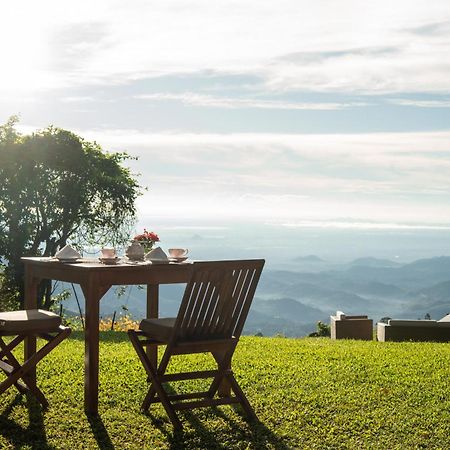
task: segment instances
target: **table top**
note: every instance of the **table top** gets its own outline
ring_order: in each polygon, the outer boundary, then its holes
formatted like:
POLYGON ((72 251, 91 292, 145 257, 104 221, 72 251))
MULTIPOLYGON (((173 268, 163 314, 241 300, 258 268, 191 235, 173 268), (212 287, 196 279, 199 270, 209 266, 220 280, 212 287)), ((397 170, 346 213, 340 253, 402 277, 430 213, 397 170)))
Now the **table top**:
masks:
POLYGON ((83 270, 96 269, 111 270, 137 268, 151 268, 164 266, 166 267, 191 265, 194 261, 192 260, 187 260, 182 262, 170 261, 166 263, 154 262, 146 260, 144 261, 131 261, 126 258, 120 258, 118 262, 114 264, 107 264, 103 263, 97 258, 77 258, 74 262, 60 261, 56 258, 52 257, 22 257, 21 259, 25 264, 30 265, 47 267, 51 266, 66 267, 70 270, 83 270))
POLYGON ((98 282, 117 285, 122 284, 176 283, 183 282, 187 282, 190 276, 194 261, 186 261, 178 263, 174 262, 164 263, 154 263, 147 261, 132 263, 125 259, 116 264, 103 264, 97 259, 90 259, 82 258, 73 263, 60 262, 56 258, 50 257, 24 257, 20 259, 25 265, 25 270, 31 273, 35 277, 42 279, 51 279, 65 281, 79 282, 84 280, 88 277, 94 276, 98 282))

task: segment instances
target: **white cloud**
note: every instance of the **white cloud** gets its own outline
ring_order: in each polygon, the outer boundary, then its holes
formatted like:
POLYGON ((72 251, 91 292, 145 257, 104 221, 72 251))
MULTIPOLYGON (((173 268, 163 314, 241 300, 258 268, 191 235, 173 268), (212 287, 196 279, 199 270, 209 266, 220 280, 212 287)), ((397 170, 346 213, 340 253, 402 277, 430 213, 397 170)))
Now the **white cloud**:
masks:
POLYGON ((157 215, 176 215, 194 217, 254 217, 265 218, 270 210, 271 217, 286 218, 334 219, 338 217, 360 218, 369 221, 436 223, 450 222, 450 207, 445 206, 450 196, 450 132, 342 134, 323 135, 267 134, 146 134, 130 130, 113 131, 79 130, 78 133, 89 139, 95 139, 106 148, 114 151, 126 149, 133 155, 139 156, 139 161, 132 166, 134 170, 142 173, 141 182, 151 188, 139 202, 141 211, 152 211, 157 215))
POLYGON ((95 100, 95 98, 90 96, 71 96, 67 97, 62 97, 60 100, 61 102, 66 103, 77 103, 94 102, 95 100))
POLYGON ((232 109, 248 108, 265 109, 300 110, 338 110, 366 106, 366 103, 358 102, 341 103, 337 102, 332 103, 330 102, 314 103, 310 102, 295 102, 253 99, 241 98, 219 97, 209 95, 188 92, 179 94, 167 93, 162 93, 135 95, 134 98, 143 100, 156 101, 178 101, 188 105, 232 109))
POLYGON ((449 69, 450 37, 449 27, 450 13, 447 0, 428 2, 406 0, 367 2, 356 0, 329 1, 281 0, 277 3, 252 0, 242 2, 195 0, 175 0, 163 2, 136 0, 125 2, 100 0, 93 3, 87 0, 80 0, 74 4, 44 0, 37 3, 17 0, 13 2, 2 2, 0 9, 2 20, 0 39, 15 45, 4 45, 3 61, 7 62, 2 71, 2 88, 5 92, 37 90, 88 84, 117 84, 146 77, 167 74, 212 71, 216 73, 249 73, 264 77, 268 88, 279 90, 359 91, 363 92, 446 91, 450 89, 449 69), (307 59, 292 56, 309 55, 307 59))
POLYGON ((338 221, 317 221, 308 220, 304 221, 283 223, 283 226, 287 228, 306 228, 347 229, 372 230, 412 230, 410 231, 419 230, 450 230, 450 226, 442 225, 407 224, 403 223, 393 223, 371 222, 338 221))
POLYGON ((402 106, 410 106, 422 108, 450 108, 450 100, 426 100, 404 99, 391 99, 390 103, 402 106))
MULTIPOLYGON (((73 130, 88 140, 95 140, 110 151, 127 151, 140 159, 129 163, 132 170, 141 173, 140 183, 150 188, 138 202, 141 216, 187 217, 196 218, 254 218, 259 220, 282 219, 296 222, 300 220, 333 220, 344 217, 361 222, 436 224, 450 223, 450 132, 381 133, 304 135, 300 134, 206 134, 182 133, 144 133, 134 130, 73 130)), ((21 127, 22 131, 31 132, 32 128, 21 127)))

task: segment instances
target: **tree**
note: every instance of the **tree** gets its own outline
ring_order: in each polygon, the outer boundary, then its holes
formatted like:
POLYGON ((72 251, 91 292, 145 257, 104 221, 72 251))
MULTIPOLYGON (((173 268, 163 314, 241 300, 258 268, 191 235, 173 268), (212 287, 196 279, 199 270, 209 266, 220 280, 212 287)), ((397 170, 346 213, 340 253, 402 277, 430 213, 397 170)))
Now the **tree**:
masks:
MULTIPOLYGON (((96 142, 89 142, 67 130, 51 127, 27 136, 20 135, 15 129, 18 117, 11 117, 6 124, 0 127, 0 258, 4 267, 4 279, 1 288, 5 297, 15 296, 20 305, 23 301, 23 266, 20 257, 31 255, 51 256, 69 241, 76 244, 119 244, 127 239, 136 214, 135 201, 140 192, 140 187, 128 169, 121 164, 130 158, 126 153, 105 153, 96 142)), ((41 286, 40 305, 48 308, 50 304, 51 284, 47 282, 41 286)))
POLYGON ((331 332, 330 325, 324 323, 320 321, 318 321, 316 325, 318 329, 314 332, 313 332, 308 335, 310 337, 329 337, 331 336, 331 332))

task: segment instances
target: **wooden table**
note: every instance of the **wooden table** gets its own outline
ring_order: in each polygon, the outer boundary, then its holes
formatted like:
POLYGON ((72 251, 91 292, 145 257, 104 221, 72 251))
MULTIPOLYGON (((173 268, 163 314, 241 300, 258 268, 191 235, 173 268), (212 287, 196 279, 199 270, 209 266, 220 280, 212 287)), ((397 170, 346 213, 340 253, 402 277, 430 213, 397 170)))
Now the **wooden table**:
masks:
MULTIPOLYGON (((190 263, 150 264, 130 265, 132 264, 105 265, 98 262, 62 263, 52 258, 26 257, 21 259, 25 265, 25 309, 37 309, 37 289, 41 280, 46 279, 75 283, 80 285, 85 297, 85 389, 84 404, 85 412, 89 414, 98 414, 98 385, 99 363, 99 301, 112 285, 147 285, 147 318, 158 318, 159 284, 185 283, 189 280, 192 266, 190 263)), ((25 358, 36 351, 36 338, 28 338, 25 344, 25 358)), ((31 377, 35 383, 35 372, 31 377)), ((151 358, 158 357, 155 352, 151 358)))

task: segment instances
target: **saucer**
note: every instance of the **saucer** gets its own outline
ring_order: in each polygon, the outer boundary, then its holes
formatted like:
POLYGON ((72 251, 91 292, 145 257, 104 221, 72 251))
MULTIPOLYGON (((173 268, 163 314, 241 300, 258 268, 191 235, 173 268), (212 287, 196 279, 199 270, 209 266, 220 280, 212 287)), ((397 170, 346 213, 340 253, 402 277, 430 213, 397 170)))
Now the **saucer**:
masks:
POLYGON ((114 257, 110 258, 104 257, 99 257, 99 259, 103 264, 112 265, 117 264, 119 257, 114 257))
POLYGON ((81 259, 79 258, 61 258, 55 257, 55 258, 58 262, 65 263, 75 263, 79 261, 81 259))
POLYGON ((188 256, 181 256, 179 257, 169 257, 169 259, 171 262, 175 262, 177 263, 182 262, 188 259, 188 256))

